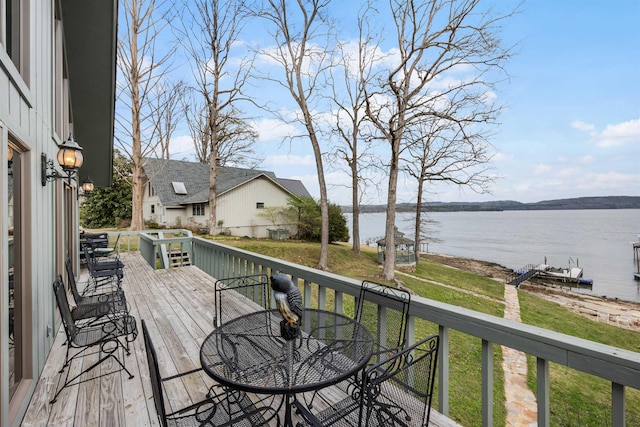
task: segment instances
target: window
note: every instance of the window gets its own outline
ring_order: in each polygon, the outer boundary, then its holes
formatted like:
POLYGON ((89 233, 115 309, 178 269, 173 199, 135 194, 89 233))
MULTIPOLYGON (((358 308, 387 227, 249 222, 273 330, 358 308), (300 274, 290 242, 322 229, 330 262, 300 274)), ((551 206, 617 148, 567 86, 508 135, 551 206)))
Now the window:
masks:
MULTIPOLYGON (((12 158, 11 167, 7 169, 7 175, 2 177, 2 187, 0 195, 8 195, 8 207, 6 228, 1 232, 6 233, 8 244, 8 283, 4 289, 8 298, 2 300, 3 305, 0 311, 3 315, 7 313, 8 322, 1 322, 8 339, 8 377, 2 377, 8 379, 8 393, 10 398, 15 396, 19 386, 29 379, 32 372, 31 357, 32 328, 31 324, 32 312, 31 287, 27 272, 31 270, 29 257, 21 257, 20 253, 28 253, 29 237, 28 222, 23 219, 29 217, 29 189, 26 184, 30 175, 29 164, 29 154, 16 139, 9 135, 8 145, 11 151, 12 158)), ((15 399, 10 402, 14 406, 20 403, 20 399, 15 399)), ((3 130, 0 124, 0 138, 3 138, 3 130)), ((4 341, 3 350, 7 349, 4 341)), ((3 154, 2 159, 6 159, 3 154)))
POLYGON ((57 2, 55 10, 54 31, 54 66, 55 78, 54 83, 55 87, 54 100, 54 124, 55 132, 61 140, 64 140, 69 130, 70 115, 69 114, 68 80, 66 72, 65 58, 63 48, 63 37, 61 15, 59 2, 57 2))
POLYGON ((27 85, 29 84, 28 78, 29 74, 28 62, 29 60, 29 2, 18 0, 6 0, 5 5, 6 10, 5 17, 4 30, 5 50, 27 85))
POLYGON ((155 212, 155 205, 153 204, 151 204, 151 213, 154 214, 155 212))
POLYGON ((265 208, 264 203, 265 202, 257 202, 256 205, 256 209, 263 209, 265 208))
POLYGON ((186 195, 187 193, 186 187, 184 183, 182 182, 173 182, 171 183, 175 193, 181 195, 186 195))
POLYGON ((205 214, 205 210, 204 203, 196 203, 192 205, 192 212, 193 216, 204 216, 205 214))

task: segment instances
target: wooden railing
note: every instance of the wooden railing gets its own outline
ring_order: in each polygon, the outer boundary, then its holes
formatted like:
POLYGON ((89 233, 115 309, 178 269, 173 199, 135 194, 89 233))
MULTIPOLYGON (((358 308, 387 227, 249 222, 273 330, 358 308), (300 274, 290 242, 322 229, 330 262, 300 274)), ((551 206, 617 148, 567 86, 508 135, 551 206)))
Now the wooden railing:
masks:
MULTIPOLYGON (((640 353, 630 351, 582 339, 417 296, 412 298, 409 313, 408 342, 415 341, 415 319, 423 319, 438 325, 441 342, 441 350, 439 354, 438 411, 447 416, 449 412, 449 336, 451 331, 459 331, 482 340, 482 426, 493 426, 493 345, 508 347, 536 357, 538 422, 538 426, 550 426, 550 397, 549 364, 554 363, 602 378, 611 383, 611 425, 625 427, 625 387, 640 389, 640 353)), ((359 294, 360 282, 352 279, 195 237, 160 238, 146 232, 140 234, 140 251, 149 254, 156 254, 153 259, 145 257, 155 269, 158 254, 162 252, 157 247, 164 244, 190 245, 192 263, 215 278, 221 278, 283 271, 304 283, 303 296, 305 306, 310 307, 312 303, 311 293, 317 294, 314 304, 319 308, 343 312, 345 297, 354 298, 359 294), (333 290, 334 307, 327 307, 327 290, 333 290)))

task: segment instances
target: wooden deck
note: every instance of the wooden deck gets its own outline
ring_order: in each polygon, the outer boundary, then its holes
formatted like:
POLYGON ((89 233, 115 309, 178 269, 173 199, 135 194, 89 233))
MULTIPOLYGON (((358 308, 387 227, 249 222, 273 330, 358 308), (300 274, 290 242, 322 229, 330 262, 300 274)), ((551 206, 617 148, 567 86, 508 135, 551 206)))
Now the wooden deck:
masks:
MULTIPOLYGON (((200 344, 211 331, 214 311, 214 279, 194 266, 165 270, 153 270, 138 253, 122 253, 121 260, 126 264, 123 285, 133 315, 138 319, 139 336, 132 345, 132 354, 125 358, 127 367, 135 377, 131 380, 124 371, 107 374, 115 370, 114 362, 108 361, 84 376, 90 380, 65 389, 54 404, 49 403, 56 390, 60 376, 58 372, 64 361, 66 348, 64 344, 65 336, 63 328, 58 330, 55 342, 22 423, 23 427, 40 426, 87 426, 126 427, 159 426, 155 410, 140 323, 140 318, 145 320, 159 358, 161 375, 165 377, 200 367, 199 356, 200 344)), ((203 373, 165 383, 165 391, 169 407, 182 407, 201 398, 214 382, 203 373)), ((430 425, 437 426, 456 426, 452 421, 433 410, 430 425)), ((87 356, 68 367, 79 373, 82 364, 90 363, 96 356, 87 356)), ((245 302, 241 303, 238 295, 238 307, 251 307, 245 302)))

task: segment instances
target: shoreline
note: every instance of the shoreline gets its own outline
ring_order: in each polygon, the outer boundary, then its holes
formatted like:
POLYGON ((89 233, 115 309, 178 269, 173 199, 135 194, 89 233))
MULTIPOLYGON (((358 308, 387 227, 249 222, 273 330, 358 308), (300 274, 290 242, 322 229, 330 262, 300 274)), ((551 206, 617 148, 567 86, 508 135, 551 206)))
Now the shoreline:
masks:
MULTIPOLYGON (((640 303, 590 294, 582 293, 543 284, 537 280, 524 282, 517 289, 532 293, 541 298, 553 302, 574 312, 598 322, 604 323, 627 329, 640 331, 640 303)), ((421 258, 497 280, 506 284, 513 273, 513 270, 496 263, 468 258, 432 253, 420 253, 421 258)))

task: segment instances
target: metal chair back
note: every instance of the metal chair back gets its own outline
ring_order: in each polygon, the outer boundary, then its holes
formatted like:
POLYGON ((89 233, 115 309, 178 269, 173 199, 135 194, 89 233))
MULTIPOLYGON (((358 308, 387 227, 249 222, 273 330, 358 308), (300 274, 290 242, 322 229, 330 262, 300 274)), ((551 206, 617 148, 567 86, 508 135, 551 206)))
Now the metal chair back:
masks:
POLYGON ((167 427, 167 421, 162 384, 161 383, 162 379, 159 370, 157 354, 152 342, 144 318, 141 321, 146 353, 147 361, 149 369, 154 403, 157 415, 160 422, 163 427, 167 427))
POLYGON ((239 306, 235 300, 232 303, 230 291, 236 292, 244 297, 248 298, 260 307, 264 309, 270 309, 271 305, 270 294, 268 290, 268 279, 266 274, 258 274, 221 279, 217 280, 214 285, 214 294, 215 304, 213 322, 215 328, 227 320, 237 317, 242 314, 246 314, 247 311, 242 311, 242 307, 250 311, 256 311, 249 307, 243 306, 239 306))
POLYGON ((67 338, 67 343, 71 343, 74 342, 77 332, 77 328, 73 319, 67 297, 63 281, 61 275, 58 275, 55 280, 53 286, 54 292, 67 338))
POLYGON ((374 339, 374 356, 371 363, 384 359, 388 355, 397 352, 405 346, 408 311, 411 299, 411 294, 407 291, 381 284, 368 281, 363 281, 356 307, 356 319, 368 328, 374 339))
POLYGON ((363 425, 419 426, 424 427, 428 426, 434 387, 439 346, 439 335, 432 335, 422 340, 381 362, 368 368, 365 375, 364 388, 365 411, 363 425))
POLYGON ((65 269, 67 273, 68 282, 72 292, 73 297, 76 303, 76 304, 80 304, 83 299, 79 292, 77 288, 77 284, 75 280, 75 277, 71 263, 71 261, 68 257, 65 261, 65 269))

